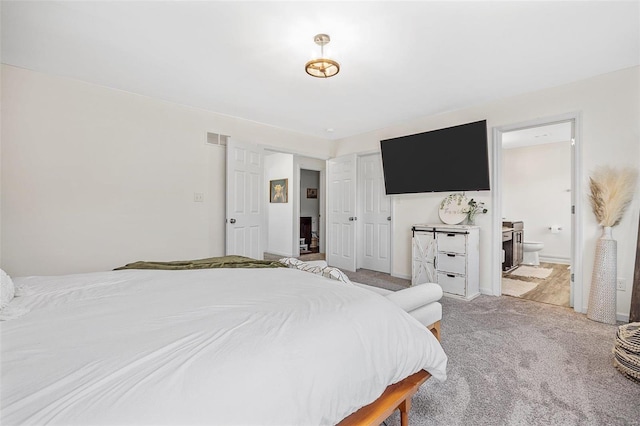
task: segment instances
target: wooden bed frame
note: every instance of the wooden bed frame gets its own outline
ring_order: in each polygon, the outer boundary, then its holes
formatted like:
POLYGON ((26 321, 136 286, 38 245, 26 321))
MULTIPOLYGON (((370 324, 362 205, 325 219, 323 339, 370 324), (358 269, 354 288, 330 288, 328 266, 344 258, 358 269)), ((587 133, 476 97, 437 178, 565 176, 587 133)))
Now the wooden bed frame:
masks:
MULTIPOLYGON (((419 388, 431 375, 423 370, 409 376, 401 381, 387 387, 383 393, 377 400, 370 404, 361 408, 341 421, 338 426, 374 425, 378 426, 390 416, 396 409, 400 409, 401 421, 401 426, 409 426, 409 421, 408 414, 411 407, 411 398, 417 392, 419 388)), ((440 342, 440 321, 437 322, 427 327, 440 342)))

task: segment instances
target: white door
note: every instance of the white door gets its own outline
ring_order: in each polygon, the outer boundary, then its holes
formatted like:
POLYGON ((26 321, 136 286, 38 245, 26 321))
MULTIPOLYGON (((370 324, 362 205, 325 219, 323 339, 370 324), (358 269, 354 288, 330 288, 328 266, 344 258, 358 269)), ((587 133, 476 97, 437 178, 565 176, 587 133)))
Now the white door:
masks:
POLYGON ((436 238, 434 232, 418 232, 414 231, 412 242, 412 285, 427 283, 438 283, 435 271, 435 258, 437 250, 436 245, 436 238))
POLYGON ((263 259, 264 247, 264 202, 263 195, 266 191, 263 187, 264 176, 263 149, 258 145, 235 141, 230 139, 227 146, 227 188, 226 211, 226 254, 247 256, 256 259, 263 259))
POLYGON ((385 192, 384 179, 380 154, 361 156, 359 160, 358 189, 359 202, 358 233, 358 267, 386 273, 390 273, 390 244, 391 226, 390 199, 385 192))
POLYGON ((356 230, 356 186, 357 158, 355 154, 327 160, 327 179, 328 183, 327 194, 327 236, 328 242, 326 254, 327 263, 332 266, 351 271, 356 271, 356 248, 355 244, 356 230))

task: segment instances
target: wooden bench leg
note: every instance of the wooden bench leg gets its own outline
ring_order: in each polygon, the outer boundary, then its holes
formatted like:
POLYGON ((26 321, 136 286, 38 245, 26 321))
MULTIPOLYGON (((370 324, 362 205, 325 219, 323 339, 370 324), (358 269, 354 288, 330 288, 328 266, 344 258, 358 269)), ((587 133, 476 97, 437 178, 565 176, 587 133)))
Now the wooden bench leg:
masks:
POLYGON ((440 340, 441 335, 440 328, 441 322, 439 321, 436 322, 428 326, 428 328, 434 335, 437 339, 439 342, 440 340))
POLYGON ((400 414, 401 418, 401 426, 408 426, 409 424, 409 413, 411 406, 411 397, 410 397, 406 399, 399 405, 400 414))

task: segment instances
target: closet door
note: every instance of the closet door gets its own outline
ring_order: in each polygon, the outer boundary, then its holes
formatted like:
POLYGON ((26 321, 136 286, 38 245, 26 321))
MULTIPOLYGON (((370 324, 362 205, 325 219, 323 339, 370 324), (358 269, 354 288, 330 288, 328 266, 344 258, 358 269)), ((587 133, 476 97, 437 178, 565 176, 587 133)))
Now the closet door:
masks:
POLYGON ((327 160, 327 179, 328 183, 327 194, 327 243, 326 251, 327 263, 332 266, 351 271, 356 271, 356 223, 357 219, 356 212, 356 200, 357 158, 355 154, 327 160))
POLYGON ((386 273, 390 273, 391 206, 390 197, 386 196, 385 190, 381 154, 375 154, 360 157, 358 167, 358 195, 359 199, 358 242, 358 267, 386 273))

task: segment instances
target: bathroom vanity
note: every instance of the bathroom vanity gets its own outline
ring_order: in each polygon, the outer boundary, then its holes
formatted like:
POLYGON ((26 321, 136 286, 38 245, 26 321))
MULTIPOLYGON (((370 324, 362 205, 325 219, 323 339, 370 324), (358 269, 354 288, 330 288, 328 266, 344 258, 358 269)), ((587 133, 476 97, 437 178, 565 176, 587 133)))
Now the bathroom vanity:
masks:
POLYGON ((524 226, 522 221, 503 221, 502 226, 502 241, 503 249, 505 254, 504 261, 502 265, 502 271, 507 272, 513 270, 521 264, 523 260, 523 240, 524 226))

